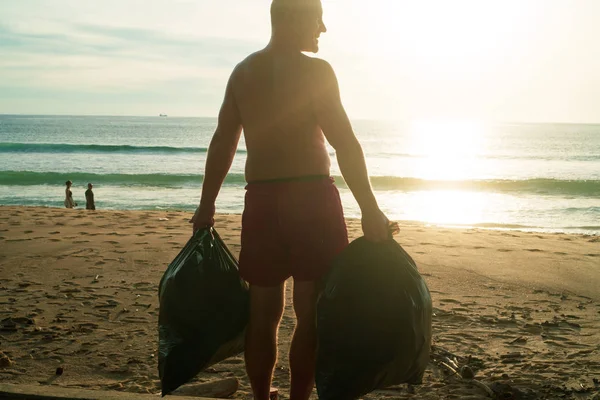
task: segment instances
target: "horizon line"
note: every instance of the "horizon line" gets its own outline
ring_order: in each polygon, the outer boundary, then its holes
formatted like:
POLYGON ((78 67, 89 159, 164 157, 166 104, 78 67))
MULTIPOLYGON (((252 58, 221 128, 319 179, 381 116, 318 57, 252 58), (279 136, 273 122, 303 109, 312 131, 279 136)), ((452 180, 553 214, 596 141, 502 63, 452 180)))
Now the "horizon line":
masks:
MULTIPOLYGON (((536 124, 559 125, 600 125, 600 121, 596 122, 590 122, 540 121, 524 120, 506 121, 486 119, 476 118, 450 117, 409 118, 405 119, 388 119, 369 117, 350 117, 350 120, 361 121, 396 122, 404 122, 416 120, 423 120, 462 121, 469 121, 482 122, 494 124, 536 124)), ((160 118, 186 118, 209 119, 217 119, 217 116, 185 115, 151 114, 145 115, 132 115, 92 114, 38 114, 16 113, 0 113, 0 117, 7 116, 28 117, 26 116, 35 117, 103 117, 126 118, 149 118, 153 117, 160 118)))

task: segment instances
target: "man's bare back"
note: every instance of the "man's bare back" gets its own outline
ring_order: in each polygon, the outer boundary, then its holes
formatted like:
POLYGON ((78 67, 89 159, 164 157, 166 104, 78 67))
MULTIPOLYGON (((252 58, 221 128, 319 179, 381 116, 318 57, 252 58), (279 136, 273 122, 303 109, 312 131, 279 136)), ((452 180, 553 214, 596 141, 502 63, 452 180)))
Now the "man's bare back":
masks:
POLYGON ((314 59, 299 53, 280 53, 266 48, 249 56, 237 66, 232 76, 232 89, 243 125, 247 149, 246 178, 248 182, 319 175, 329 175, 330 161, 324 138, 315 113, 316 104, 314 100, 318 93, 318 64, 321 60, 314 59))

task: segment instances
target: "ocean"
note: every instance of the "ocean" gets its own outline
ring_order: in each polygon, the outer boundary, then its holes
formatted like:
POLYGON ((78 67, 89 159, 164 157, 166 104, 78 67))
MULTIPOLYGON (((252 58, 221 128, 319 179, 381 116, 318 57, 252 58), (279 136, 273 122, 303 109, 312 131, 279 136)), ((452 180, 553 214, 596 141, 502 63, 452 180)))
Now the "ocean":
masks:
MULTIPOLYGON (((432 121, 400 122, 355 120, 353 126, 365 152, 372 184, 381 207, 390 219, 431 225, 593 234, 600 235, 600 125, 495 123, 491 124, 469 121, 432 121)), ((0 115, 0 205, 14 205, 63 207, 65 181, 72 180, 74 200, 84 207, 87 182, 93 183, 97 209, 123 210, 194 210, 199 201, 205 158, 216 120, 212 118, 54 116, 22 116, 0 115)), ((223 213, 239 213, 243 210, 245 146, 242 139, 231 169, 217 201, 217 211, 223 213)), ((340 190, 346 217, 360 217, 357 204, 341 178, 334 151, 331 147, 332 173, 340 190)))

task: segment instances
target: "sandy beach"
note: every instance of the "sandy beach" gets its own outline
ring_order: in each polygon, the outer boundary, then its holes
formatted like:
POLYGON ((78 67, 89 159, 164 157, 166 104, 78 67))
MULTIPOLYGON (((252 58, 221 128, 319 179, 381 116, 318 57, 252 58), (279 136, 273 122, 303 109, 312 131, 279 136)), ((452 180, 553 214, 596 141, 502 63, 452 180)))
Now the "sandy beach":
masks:
MULTIPOLYGON (((110 389, 144 393, 158 393, 157 354, 158 283, 166 267, 191 235, 190 212, 113 211, 32 207, 0 207, 0 383, 46 384, 93 389, 110 389), (57 366, 65 369, 61 376, 55 377, 57 366)), ((600 388, 600 237, 594 236, 469 229, 455 229, 403 224, 396 239, 415 259, 432 292, 434 307, 434 346, 455 355, 459 364, 470 363, 478 380, 490 386, 506 383, 524 392, 521 398, 591 398, 600 388)), ((432 361, 421 386, 411 387, 404 385, 373 393, 364 398, 431 399, 488 399, 484 389, 447 374, 432 361)), ((287 352, 294 323, 290 292, 292 283, 288 281, 287 303, 279 338, 281 352, 273 383, 287 399, 288 366, 287 352)), ((197 377, 198 383, 234 376, 242 383, 234 398, 252 398, 241 355, 214 366, 197 377)), ((240 215, 219 215, 215 227, 235 255, 240 251, 240 215)), ((348 220, 351 239, 360 236, 360 223, 348 220)))

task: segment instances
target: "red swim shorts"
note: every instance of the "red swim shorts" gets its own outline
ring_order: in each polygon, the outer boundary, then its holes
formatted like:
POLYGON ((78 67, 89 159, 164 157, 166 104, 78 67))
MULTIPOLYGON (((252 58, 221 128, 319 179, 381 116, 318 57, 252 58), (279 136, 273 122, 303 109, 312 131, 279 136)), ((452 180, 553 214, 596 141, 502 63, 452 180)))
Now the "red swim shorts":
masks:
POLYGON ((241 277, 253 285, 266 287, 279 285, 291 276, 297 281, 318 281, 328 270, 334 257, 348 245, 348 236, 339 194, 332 177, 312 177, 292 180, 249 183, 246 187, 245 204, 242 220, 241 247, 239 265, 241 277))

